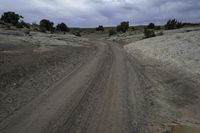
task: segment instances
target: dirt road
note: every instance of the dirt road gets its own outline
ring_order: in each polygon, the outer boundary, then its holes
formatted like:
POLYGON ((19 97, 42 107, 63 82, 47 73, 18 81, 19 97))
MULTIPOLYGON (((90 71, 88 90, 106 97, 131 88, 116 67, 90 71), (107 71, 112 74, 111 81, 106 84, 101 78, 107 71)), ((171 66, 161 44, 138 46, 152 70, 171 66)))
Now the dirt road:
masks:
MULTIPOLYGON (((23 108, 17 111, 12 115, 0 123, 0 132, 3 133, 137 133, 139 132, 144 133, 149 132, 148 117, 157 115, 150 114, 155 111, 153 107, 153 101, 152 101, 148 90, 152 88, 153 84, 144 72, 143 68, 137 60, 129 56, 121 46, 112 42, 103 42, 98 45, 98 51, 93 58, 86 63, 80 68, 76 69, 69 74, 53 86, 47 90, 30 103, 23 108)), ((185 83, 192 89, 196 87, 186 82, 185 83)), ((173 79, 173 76, 169 77, 173 79)))

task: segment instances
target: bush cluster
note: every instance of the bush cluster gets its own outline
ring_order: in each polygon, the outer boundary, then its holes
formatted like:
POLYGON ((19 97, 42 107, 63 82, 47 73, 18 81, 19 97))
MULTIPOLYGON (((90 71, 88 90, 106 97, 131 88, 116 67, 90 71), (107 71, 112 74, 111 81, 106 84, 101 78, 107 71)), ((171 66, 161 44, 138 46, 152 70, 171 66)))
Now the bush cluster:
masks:
POLYGON ((56 30, 60 31, 69 32, 70 29, 68 28, 66 24, 62 23, 58 24, 55 29, 54 24, 54 23, 49 20, 45 19, 42 19, 39 24, 39 25, 35 23, 34 22, 31 26, 31 24, 27 23, 22 20, 24 18, 21 15, 17 14, 14 12, 4 12, 3 15, 2 14, 0 21, 1 19, 2 23, 7 23, 12 24, 12 25, 17 27, 18 28, 27 28, 29 29, 30 27, 34 29, 32 30, 38 30, 36 31, 40 30, 42 32, 50 31, 52 33, 56 30))
POLYGON ((154 23, 150 23, 147 27, 149 29, 155 29, 155 24, 154 23))
POLYGON ((104 31, 104 27, 102 25, 98 25, 100 26, 96 28, 96 31, 104 31))
POLYGON ((5 22, 5 23, 9 23, 15 26, 18 24, 19 24, 19 20, 22 19, 23 19, 23 17, 19 15, 14 12, 7 12, 3 13, 3 15, 1 16, 1 20, 5 22))
POLYGON ((54 30, 54 26, 53 28, 54 23, 46 19, 42 19, 40 22, 40 23, 39 27, 41 32, 51 31, 52 33, 54 30))
POLYGON ((183 24, 175 19, 172 19, 168 20, 169 21, 165 24, 165 28, 166 30, 170 30, 177 29, 183 27, 183 24))
POLYGON ((129 28, 129 22, 121 22, 121 24, 117 26, 117 31, 120 32, 126 32, 129 28))
POLYGON ((70 30, 65 23, 61 23, 57 25, 56 28, 58 31, 69 32, 70 30))
POLYGON ((147 27, 147 29, 149 29, 160 30, 162 28, 160 26, 156 26, 154 23, 150 23, 147 27))
MULTIPOLYGON (((29 29, 30 27, 37 31, 39 30, 42 32, 50 31, 52 34, 55 30, 64 32, 69 32, 70 30, 66 24, 62 22, 55 27, 54 28, 54 23, 49 20, 45 19, 42 19, 39 24, 33 23, 32 25, 23 21, 23 17, 21 15, 17 14, 14 12, 4 12, 0 19, 1 23, 5 24, 8 23, 13 25, 17 27, 18 28, 27 28, 29 29)), ((165 25, 165 29, 168 30, 170 30, 180 28, 186 25, 199 25, 199 23, 195 24, 191 23, 182 23, 178 21, 175 19, 169 19, 165 25)), ((117 32, 126 32, 129 28, 129 22, 127 21, 123 21, 115 28, 117 29, 110 29, 109 31, 109 35, 111 36, 115 34, 117 34, 117 32)), ((155 34, 154 30, 159 30, 162 28, 159 26, 155 26, 155 24, 154 23, 150 23, 144 30, 144 34, 146 38, 153 37, 155 36, 155 34)), ((95 29, 98 31, 104 31, 104 27, 101 25, 100 25, 95 29)), ((73 33, 77 36, 81 36, 82 35, 78 32, 75 32, 77 33, 73 33)), ((131 27, 132 30, 135 30, 134 27, 131 27)))
POLYGON ((1 17, 1 21, 5 22, 6 23, 12 24, 12 25, 17 27, 18 28, 25 28, 23 27, 27 28, 30 28, 30 24, 26 23, 22 20, 23 18, 21 15, 17 14, 14 12, 4 12, 2 16, 1 17))

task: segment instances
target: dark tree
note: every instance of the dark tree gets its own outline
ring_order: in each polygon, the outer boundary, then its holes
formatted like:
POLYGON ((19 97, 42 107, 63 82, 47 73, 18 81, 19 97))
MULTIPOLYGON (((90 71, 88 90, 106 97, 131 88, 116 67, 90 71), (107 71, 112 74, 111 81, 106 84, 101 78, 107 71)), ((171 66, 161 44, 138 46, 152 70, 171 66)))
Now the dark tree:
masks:
POLYGON ((53 28, 54 23, 46 19, 44 19, 40 21, 40 25, 39 28, 40 26, 40 31, 45 32, 45 31, 49 31, 53 32, 54 30, 54 26, 53 28))
POLYGON ((154 29, 155 28, 155 24, 154 23, 150 23, 147 27, 149 29, 154 29))
POLYGON ((172 19, 168 20, 167 24, 165 25, 165 29, 168 30, 177 29, 182 27, 184 25, 182 23, 177 21, 178 20, 174 19, 170 20, 172 19))
POLYGON ((5 23, 9 23, 14 25, 15 27, 19 22, 19 20, 23 18, 22 16, 17 14, 14 12, 3 12, 5 13, 1 16, 1 20, 5 22, 5 23))
POLYGON ((98 31, 104 31, 104 27, 102 25, 98 25, 100 26, 95 29, 98 31))
POLYGON ((70 30, 65 23, 61 23, 57 25, 56 28, 58 31, 69 32, 70 30))
POLYGON ((121 22, 121 24, 117 26, 117 31, 120 32, 126 32, 129 28, 129 22, 121 22))

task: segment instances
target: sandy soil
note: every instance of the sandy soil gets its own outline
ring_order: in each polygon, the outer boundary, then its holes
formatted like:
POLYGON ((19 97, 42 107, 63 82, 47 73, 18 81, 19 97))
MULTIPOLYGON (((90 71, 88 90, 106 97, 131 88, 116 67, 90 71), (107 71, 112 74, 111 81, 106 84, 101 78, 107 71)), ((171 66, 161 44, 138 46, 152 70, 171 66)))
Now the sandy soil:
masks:
MULTIPOLYGON (((84 40, 82 44, 78 44, 78 38, 75 42, 71 36, 71 42, 63 40, 54 40, 54 42, 58 41, 62 41, 62 43, 55 43, 55 45, 47 43, 46 42, 48 39, 53 40, 49 35, 42 34, 43 36, 42 38, 40 33, 34 35, 28 36, 19 31, 4 31, 0 33, 0 108, 0 122, 11 115, 16 111, 20 109, 35 98, 39 94, 43 92, 63 77, 67 75, 72 71, 74 71, 82 66, 89 57, 95 54, 96 48, 93 46, 84 45, 84 40), (38 40, 41 40, 39 44, 38 40)), ((57 38, 59 37, 57 34, 57 38)))
MULTIPOLYGON (((0 133, 87 133, 164 133, 171 130, 175 133, 182 131, 193 131, 193 133, 199 133, 200 121, 199 105, 200 101, 200 84, 197 78, 191 78, 189 71, 184 70, 173 63, 167 65, 170 61, 165 61, 145 55, 142 51, 139 44, 147 40, 145 40, 126 46, 124 51, 123 45, 112 41, 90 37, 89 39, 79 38, 69 35, 33 33, 27 35, 20 31, 12 31, 2 30, 0 45, 1 65, 0 70, 1 83, 0 90, 3 97, 0 101, 0 133)), ((186 34, 191 34, 191 31, 186 34)), ((154 41, 150 39, 149 42, 154 41)))

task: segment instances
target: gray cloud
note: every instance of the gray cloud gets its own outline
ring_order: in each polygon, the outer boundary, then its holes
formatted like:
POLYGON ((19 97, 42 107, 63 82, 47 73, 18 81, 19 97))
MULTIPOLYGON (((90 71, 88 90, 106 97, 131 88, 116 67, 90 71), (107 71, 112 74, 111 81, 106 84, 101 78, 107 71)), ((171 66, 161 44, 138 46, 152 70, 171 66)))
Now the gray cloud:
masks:
POLYGON ((162 24, 168 19, 172 18, 176 18, 182 21, 200 22, 200 0, 72 0, 30 0, 26 1, 22 0, 0 0, 0 14, 6 11, 14 11, 24 16, 26 22, 39 22, 42 18, 46 18, 57 23, 62 21, 66 23, 70 26, 77 27, 93 27, 101 24, 109 26, 118 24, 122 21, 130 21, 131 24, 145 24, 151 22, 162 24))

